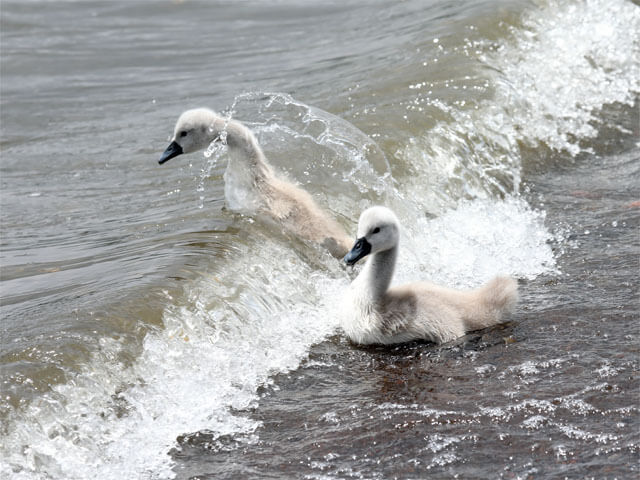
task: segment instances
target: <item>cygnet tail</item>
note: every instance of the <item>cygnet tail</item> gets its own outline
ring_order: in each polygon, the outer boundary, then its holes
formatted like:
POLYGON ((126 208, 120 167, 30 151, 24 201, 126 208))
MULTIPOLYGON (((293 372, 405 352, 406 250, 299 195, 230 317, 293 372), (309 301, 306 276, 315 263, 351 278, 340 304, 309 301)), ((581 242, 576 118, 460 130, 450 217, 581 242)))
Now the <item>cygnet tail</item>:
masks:
POLYGON ((465 331, 471 331, 481 329, 501 322, 504 315, 513 310, 519 298, 517 281, 511 277, 505 276, 497 276, 481 287, 471 292, 473 300, 468 303, 464 316, 465 324, 465 331))

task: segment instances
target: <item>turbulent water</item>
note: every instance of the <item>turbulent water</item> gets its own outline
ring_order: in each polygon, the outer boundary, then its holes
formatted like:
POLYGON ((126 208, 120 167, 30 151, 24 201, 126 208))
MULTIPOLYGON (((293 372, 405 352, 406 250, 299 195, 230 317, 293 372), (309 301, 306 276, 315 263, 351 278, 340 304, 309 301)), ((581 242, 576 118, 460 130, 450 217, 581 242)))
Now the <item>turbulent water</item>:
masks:
POLYGON ((264 2, 3 0, 1 10, 1 315, 0 476, 19 479, 222 478, 636 478, 640 473, 640 289, 640 7, 634 1, 600 0, 343 2, 268 1, 264 2), (396 282, 425 279, 460 288, 476 286, 500 272, 519 278, 522 301, 506 323, 442 346, 419 342, 390 348, 360 348, 345 341, 336 319, 338 299, 354 274, 316 245, 297 239, 260 215, 236 210, 235 199, 246 193, 224 183, 225 170, 235 165, 223 146, 157 164, 181 111, 202 105, 242 121, 254 131, 276 171, 303 186, 353 235, 360 212, 374 203, 392 207, 403 224, 396 282))

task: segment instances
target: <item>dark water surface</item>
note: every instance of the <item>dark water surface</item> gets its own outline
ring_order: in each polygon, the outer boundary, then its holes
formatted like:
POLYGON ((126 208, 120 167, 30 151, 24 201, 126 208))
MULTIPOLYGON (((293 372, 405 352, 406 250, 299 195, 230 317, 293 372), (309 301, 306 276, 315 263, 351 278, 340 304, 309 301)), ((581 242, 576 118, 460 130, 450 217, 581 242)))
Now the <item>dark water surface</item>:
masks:
POLYGON ((640 230, 640 6, 625 0, 464 1, 348 2, 89 1, 3 0, 0 9, 0 341, 0 477, 21 479, 220 478, 637 478, 640 458, 639 312, 640 230), (179 157, 162 166, 156 165, 181 111, 203 105, 244 121, 256 134, 274 168, 303 186, 351 232, 363 208, 381 203, 393 208, 404 226, 396 282, 424 279, 457 287, 473 287, 499 273, 517 276, 523 299, 505 325, 468 335, 451 345, 418 343, 389 348, 360 348, 347 343, 337 325, 336 305, 353 274, 319 248, 293 238, 258 216, 234 212, 225 196, 224 174, 229 159, 224 149, 179 157))

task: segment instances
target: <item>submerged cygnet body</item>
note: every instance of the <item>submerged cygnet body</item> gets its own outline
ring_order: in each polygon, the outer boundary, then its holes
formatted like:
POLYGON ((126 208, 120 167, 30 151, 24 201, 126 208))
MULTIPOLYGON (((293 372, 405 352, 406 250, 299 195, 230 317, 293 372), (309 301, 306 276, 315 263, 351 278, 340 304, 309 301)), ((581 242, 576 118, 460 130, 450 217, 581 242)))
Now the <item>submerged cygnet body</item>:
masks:
POLYGON ((371 255, 359 275, 352 283, 344 300, 342 327, 349 339, 358 344, 392 344, 421 339, 442 343, 456 339, 468 332, 500 323, 502 316, 514 307, 518 299, 517 283, 512 277, 498 276, 476 290, 460 291, 425 282, 411 283, 389 288, 394 272, 398 251, 400 225, 394 213, 387 208, 378 206, 367 209, 360 216, 356 244, 343 260, 351 266, 365 256, 371 255))
POLYGON ((317 205, 310 194, 299 187, 275 175, 253 133, 240 122, 225 118, 208 109, 201 108, 185 111, 179 118, 176 124, 172 141, 159 160, 160 165, 181 154, 190 153, 207 148, 213 141, 224 141, 229 149, 230 160, 225 175, 225 190, 227 198, 240 195, 241 203, 269 216, 290 231, 302 238, 323 245, 334 256, 338 258, 343 257, 350 248, 351 240, 342 227, 317 205), (238 194, 238 189, 226 187, 237 184, 242 184, 251 190, 238 194))

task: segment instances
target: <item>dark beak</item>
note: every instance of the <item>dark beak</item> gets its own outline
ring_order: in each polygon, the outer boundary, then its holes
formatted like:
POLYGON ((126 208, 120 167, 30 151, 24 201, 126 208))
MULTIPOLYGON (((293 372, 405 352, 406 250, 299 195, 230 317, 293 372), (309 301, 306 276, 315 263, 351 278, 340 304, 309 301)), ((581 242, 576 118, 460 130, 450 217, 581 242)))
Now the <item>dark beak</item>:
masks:
POLYGON ((171 159, 183 153, 182 147, 174 141, 166 148, 166 149, 157 163, 162 164, 171 159))
POLYGON ((359 260, 367 255, 371 252, 371 245, 364 236, 356 241, 354 246, 349 253, 345 256, 343 260, 350 266, 355 264, 359 260))

